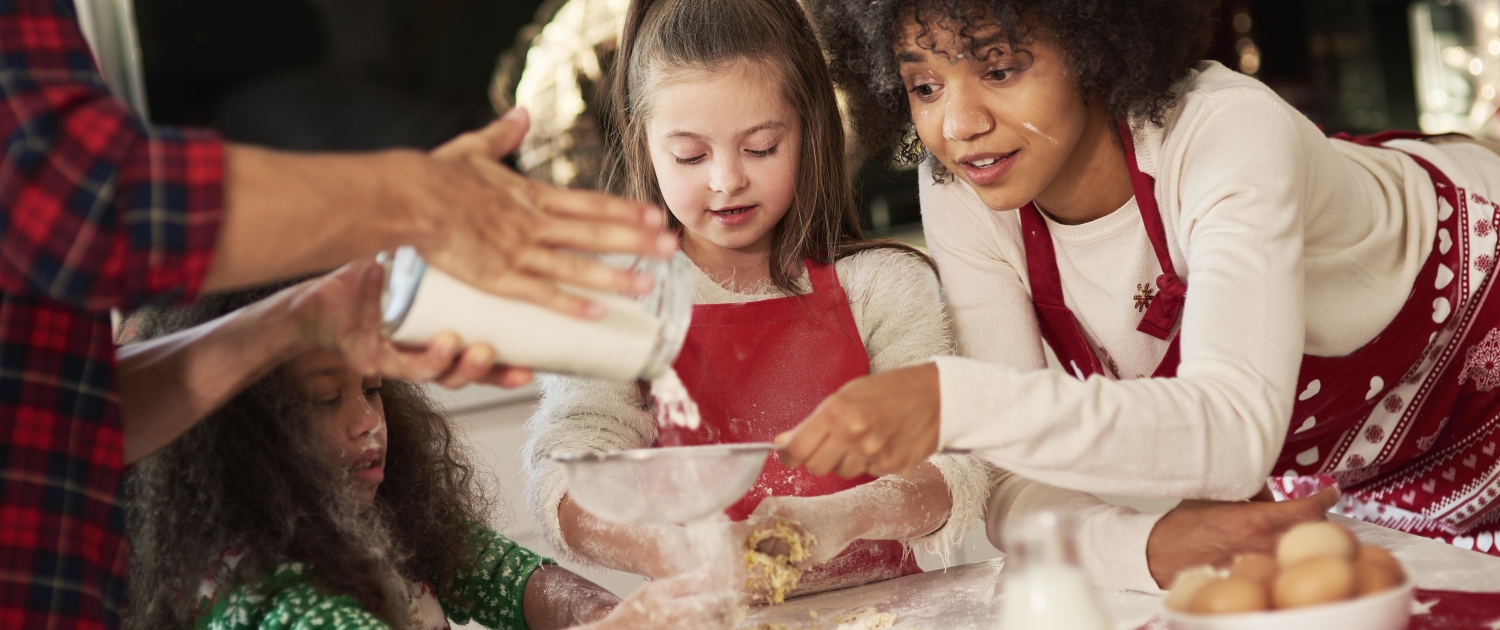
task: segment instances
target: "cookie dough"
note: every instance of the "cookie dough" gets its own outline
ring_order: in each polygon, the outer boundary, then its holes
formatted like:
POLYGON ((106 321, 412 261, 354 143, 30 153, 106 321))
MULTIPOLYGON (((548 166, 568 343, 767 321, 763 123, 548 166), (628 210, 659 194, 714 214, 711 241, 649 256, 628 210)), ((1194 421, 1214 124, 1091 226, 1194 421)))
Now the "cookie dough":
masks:
POLYGON ((811 548, 816 542, 815 537, 792 527, 790 521, 778 520, 774 526, 760 528, 748 535, 743 546, 745 552, 744 559, 750 575, 747 579, 747 587, 750 592, 760 594, 773 604, 784 603, 785 594, 795 589, 803 571, 795 565, 811 558, 811 548), (780 548, 774 556, 761 551, 762 543, 774 539, 782 544, 773 546, 786 549, 784 554, 780 548))
POLYGON ((876 630, 890 628, 895 624, 896 618, 893 614, 881 612, 874 608, 868 608, 864 612, 841 615, 834 620, 838 623, 837 630, 876 630))

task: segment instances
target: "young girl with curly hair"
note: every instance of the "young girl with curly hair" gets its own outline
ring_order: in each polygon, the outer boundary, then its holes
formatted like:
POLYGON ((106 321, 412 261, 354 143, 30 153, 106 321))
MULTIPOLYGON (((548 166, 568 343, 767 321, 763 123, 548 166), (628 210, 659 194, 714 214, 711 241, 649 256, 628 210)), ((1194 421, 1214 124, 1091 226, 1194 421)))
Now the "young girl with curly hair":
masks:
MULTIPOLYGON (((1263 84, 1201 57, 1210 38, 1217 3, 1188 0, 811 0, 863 133, 922 161, 921 204, 928 243, 940 264, 961 355, 855 381, 784 440, 788 459, 817 471, 853 473, 904 470, 940 445, 972 449, 1003 468, 1058 486, 1114 494, 1242 500, 1265 490, 1269 474, 1283 495, 1334 482, 1344 490, 1340 512, 1427 537, 1468 541, 1490 554, 1500 518, 1500 291, 1494 290, 1500 169, 1496 146, 1461 137, 1432 138, 1404 132, 1330 138, 1263 84), (1048 371, 1044 341, 1062 369, 1048 371)), ((1153 547, 1159 532, 1128 528, 1113 532, 1120 544, 1153 547)))
MULTIPOLYGON (((819 402, 855 377, 922 362, 951 348, 935 275, 924 255, 908 247, 863 238, 844 156, 844 136, 833 85, 806 16, 796 0, 637 0, 631 4, 615 64, 614 103, 618 111, 615 191, 665 207, 693 268, 696 296, 691 328, 675 368, 703 414, 701 430, 657 429, 647 396, 633 383, 619 384, 576 378, 546 377, 528 454, 528 498, 549 541, 566 557, 656 578, 678 574, 699 560, 684 553, 687 533, 680 527, 621 526, 600 521, 574 504, 549 453, 559 449, 614 450, 677 444, 766 442, 805 417, 819 402)), ((919 572, 907 542, 924 539, 943 549, 957 541, 981 513, 991 470, 969 456, 938 456, 922 463, 904 478, 841 477, 786 470, 772 457, 749 494, 726 511, 740 542, 754 522, 790 517, 817 538, 812 565, 797 592, 806 593, 919 572)))
MULTIPOLYGON (((472 620, 490 628, 558 628, 584 624, 596 629, 699 628, 727 623, 731 601, 698 596, 694 579, 661 582, 645 588, 622 607, 612 594, 516 544, 488 527, 490 506, 450 419, 415 384, 358 373, 338 354, 294 341, 287 358, 177 440, 139 463, 127 478, 132 562, 126 628, 208 628, 234 630, 316 627, 334 630, 435 630, 472 620)), ((301 333, 274 324, 284 320, 262 314, 288 312, 345 277, 320 278, 276 292, 266 289, 207 296, 183 311, 148 311, 128 321, 140 339, 155 338, 207 324, 215 330, 261 322, 244 346, 276 344, 301 333)))

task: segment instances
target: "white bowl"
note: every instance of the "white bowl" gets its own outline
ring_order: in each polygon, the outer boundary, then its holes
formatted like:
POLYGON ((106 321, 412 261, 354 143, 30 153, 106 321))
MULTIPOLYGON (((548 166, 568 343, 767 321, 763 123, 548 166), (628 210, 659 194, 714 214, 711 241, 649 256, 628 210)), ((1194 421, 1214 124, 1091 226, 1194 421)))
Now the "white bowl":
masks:
POLYGON ((1411 611, 1415 581, 1410 569, 1402 564, 1407 576, 1405 582, 1396 588, 1372 595, 1333 604, 1286 610, 1226 615, 1196 615, 1164 608, 1162 616, 1171 630, 1337 630, 1346 628, 1364 630, 1401 630, 1407 628, 1411 611))
POLYGON ((689 523, 715 515, 737 502, 754 484, 774 447, 766 443, 647 448, 612 452, 555 452, 550 457, 563 465, 570 498, 585 510, 604 520, 623 523, 655 523, 676 524, 689 523))

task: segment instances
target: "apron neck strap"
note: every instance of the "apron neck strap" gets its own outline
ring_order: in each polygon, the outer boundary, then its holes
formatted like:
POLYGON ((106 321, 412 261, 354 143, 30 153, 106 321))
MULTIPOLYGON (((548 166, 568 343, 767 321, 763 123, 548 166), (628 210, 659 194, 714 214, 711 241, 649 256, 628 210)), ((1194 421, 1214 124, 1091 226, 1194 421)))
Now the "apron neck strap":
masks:
POLYGON ((810 284, 814 293, 822 293, 840 287, 837 277, 835 265, 831 263, 825 264, 808 257, 804 262, 808 272, 810 284))
MULTIPOLYGON (((1167 245, 1164 226, 1155 196, 1154 178, 1138 169, 1134 141, 1128 121, 1122 117, 1116 122, 1124 151, 1133 193, 1148 236, 1162 272, 1156 279, 1157 292, 1153 297, 1137 329, 1160 339, 1168 339, 1175 327, 1185 300, 1186 286, 1176 274, 1167 245)), ((1033 201, 1019 210, 1027 261, 1027 270, 1034 304, 1065 308, 1054 247, 1045 219, 1033 201)))
POLYGON ((1121 116, 1117 122, 1120 137, 1125 153, 1132 189, 1149 239, 1162 272, 1156 279, 1157 294, 1153 297, 1137 329, 1160 339, 1168 339, 1179 318, 1185 300, 1186 286, 1176 274, 1167 245, 1164 226, 1155 195, 1153 178, 1139 169, 1135 149, 1133 134, 1127 119, 1121 116))
POLYGON ((1045 220, 1035 204, 1031 202, 1019 209, 1019 217, 1023 233, 1028 275, 1033 304, 1065 308, 1053 242, 1045 220))

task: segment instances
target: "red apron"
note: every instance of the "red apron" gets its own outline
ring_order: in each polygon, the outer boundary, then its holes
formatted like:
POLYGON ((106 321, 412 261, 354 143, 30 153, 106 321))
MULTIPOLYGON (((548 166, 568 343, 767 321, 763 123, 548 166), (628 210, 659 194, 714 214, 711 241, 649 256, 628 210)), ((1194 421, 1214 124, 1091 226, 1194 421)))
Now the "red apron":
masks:
MULTIPOLYGON (((1418 156, 1409 156, 1430 175, 1438 197, 1438 228, 1432 252, 1418 274, 1410 297, 1391 323, 1367 345, 1345 357, 1303 356, 1288 436, 1272 472, 1282 478, 1272 486, 1281 496, 1303 496, 1317 489, 1322 479, 1340 486, 1346 493, 1339 507, 1346 515, 1500 556, 1500 508, 1500 331, 1500 291, 1493 291, 1492 270, 1496 256, 1497 204, 1455 186, 1442 172, 1418 156)), ((1080 378, 1111 376, 1064 301, 1052 240, 1045 221, 1033 203, 1019 210, 1033 301, 1042 336, 1053 349, 1063 367, 1080 378)), ((1162 272, 1138 331, 1172 341, 1152 377, 1175 377, 1180 358, 1176 327, 1188 288, 1173 269, 1154 192, 1154 179, 1138 169, 1130 129, 1123 123, 1119 126, 1135 198, 1162 272)), ((1422 137, 1416 134, 1390 132, 1375 136, 1343 139, 1370 147, 1390 140, 1422 137)))
MULTIPOLYGON (((745 303, 694 305, 690 328, 681 352, 673 367, 699 407, 702 423, 697 431, 674 427, 662 428, 658 445, 690 445, 767 442, 793 428, 848 381, 870 374, 869 358, 854 321, 847 296, 838 281, 834 266, 807 260, 806 264, 813 293, 745 303)), ((922 572, 904 543, 897 541, 860 541, 853 543, 837 557, 807 573, 802 586, 861 583, 922 572)), ((725 513, 734 521, 745 520, 766 496, 822 496, 873 481, 869 475, 847 480, 835 475, 814 476, 802 468, 788 469, 773 451, 753 488, 725 513)))

